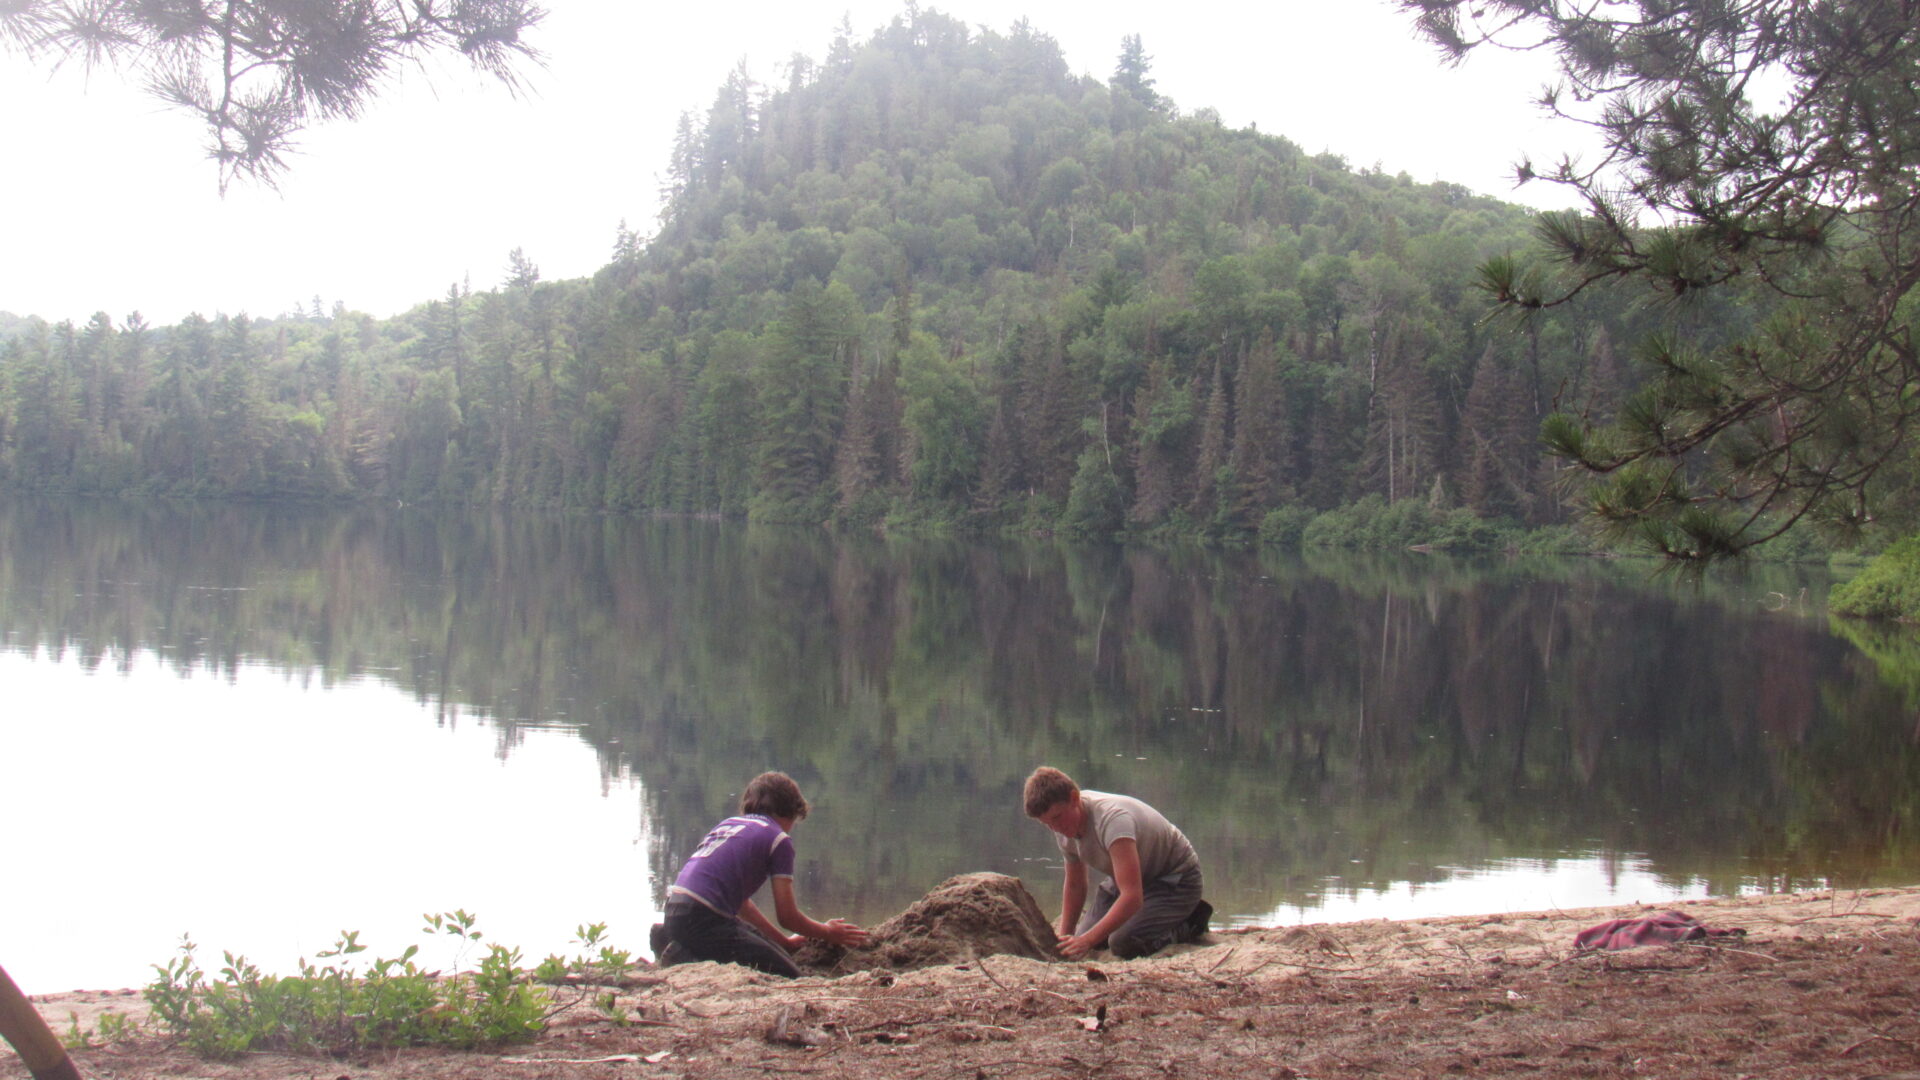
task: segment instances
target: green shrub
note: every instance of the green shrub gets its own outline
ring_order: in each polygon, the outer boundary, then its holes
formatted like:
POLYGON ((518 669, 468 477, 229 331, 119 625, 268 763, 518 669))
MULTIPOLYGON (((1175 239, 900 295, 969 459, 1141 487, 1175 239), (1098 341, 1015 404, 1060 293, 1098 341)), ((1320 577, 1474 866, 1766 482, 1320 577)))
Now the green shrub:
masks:
POLYGON ((1263 545, 1276 547, 1295 548, 1301 546, 1304 532, 1316 514, 1310 508, 1296 504, 1275 509, 1268 512, 1261 521, 1258 532, 1259 542, 1263 545))
MULTIPOLYGON (((227 1057, 260 1050, 313 1054, 416 1045, 468 1047, 527 1041, 543 1031, 552 1012, 552 995, 535 982, 583 979, 617 984, 633 961, 627 952, 601 946, 598 955, 569 962, 552 956, 532 971, 521 969, 519 949, 490 944, 474 969, 444 977, 423 971, 413 962, 419 947, 410 945, 399 957, 374 960, 361 971, 350 958, 366 950, 357 941, 357 932, 347 932, 318 959, 334 961, 322 966, 302 960, 297 976, 266 975, 243 957, 226 952, 218 979, 210 979, 194 959, 195 944, 184 941, 179 957, 155 967, 157 977, 144 991, 154 1022, 203 1057, 227 1057)), ((455 936, 465 945, 480 941, 472 915, 459 911, 425 917, 427 934, 455 936)), ((577 940, 588 949, 600 944, 606 924, 580 927, 577 940)))
POLYGON ((1829 608, 1833 613, 1863 618, 1899 619, 1905 621, 1920 621, 1920 535, 1900 540, 1866 566, 1856 577, 1835 587, 1830 594, 1829 608))

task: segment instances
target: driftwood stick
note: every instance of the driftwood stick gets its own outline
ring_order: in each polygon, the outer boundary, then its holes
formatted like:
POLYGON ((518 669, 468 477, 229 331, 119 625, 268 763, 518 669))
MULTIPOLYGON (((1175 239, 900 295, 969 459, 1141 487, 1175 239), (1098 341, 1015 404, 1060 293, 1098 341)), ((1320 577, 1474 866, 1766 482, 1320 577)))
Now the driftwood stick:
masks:
POLYGON ((80 1074, 61 1043, 37 1011, 4 970, 0 967, 0 1035, 15 1048, 34 1080, 80 1080, 80 1074))

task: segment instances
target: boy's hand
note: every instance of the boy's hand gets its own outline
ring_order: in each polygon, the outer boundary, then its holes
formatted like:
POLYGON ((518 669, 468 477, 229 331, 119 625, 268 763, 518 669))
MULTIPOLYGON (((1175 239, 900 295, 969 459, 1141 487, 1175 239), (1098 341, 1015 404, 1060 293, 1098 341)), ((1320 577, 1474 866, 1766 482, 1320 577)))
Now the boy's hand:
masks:
POLYGON ((790 936, 784 936, 783 940, 788 952, 792 952, 796 951, 806 943, 807 939, 804 935, 799 934, 795 934, 790 936))
POLYGON ((1067 935, 1062 937, 1059 946, 1060 955, 1069 960, 1079 960, 1099 944, 1090 935, 1067 935))
POLYGON ((845 947, 865 944, 869 936, 867 931, 856 925, 837 918, 825 922, 825 938, 832 944, 845 947))

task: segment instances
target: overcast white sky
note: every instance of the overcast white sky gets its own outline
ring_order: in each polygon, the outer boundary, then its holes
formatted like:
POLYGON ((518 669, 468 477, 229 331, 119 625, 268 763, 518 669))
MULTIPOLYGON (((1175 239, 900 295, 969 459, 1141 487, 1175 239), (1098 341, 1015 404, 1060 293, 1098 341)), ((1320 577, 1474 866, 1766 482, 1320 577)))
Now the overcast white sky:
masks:
MULTIPOLYGON (((898 0, 761 0, 701 4, 549 0, 552 12, 537 34, 549 64, 521 99, 465 70, 409 79, 361 119, 308 130, 280 191, 236 186, 221 200, 197 124, 126 85, 112 71, 48 70, 15 54, 0 55, 0 123, 7 149, 0 175, 0 311, 79 321, 104 310, 118 322, 137 309, 153 324, 172 323, 191 311, 272 316, 315 298, 385 317, 441 295, 463 278, 480 291, 503 281, 509 250, 521 246, 549 279, 588 275, 607 260, 620 221, 649 234, 674 123, 683 110, 702 114, 728 71, 743 57, 757 80, 776 84, 794 51, 821 58, 843 13, 862 39, 903 9, 898 0)), ((1386 0, 1273 0, 1257 5, 1207 0, 1050 5, 1024 0, 957 0, 926 5, 1002 32, 1022 15, 1059 41, 1073 70, 1107 77, 1124 34, 1142 34, 1159 88, 1187 111, 1212 106, 1226 123, 1283 135, 1313 151, 1550 207, 1569 202, 1544 184, 1512 191, 1510 165, 1525 153, 1548 162, 1578 137, 1528 104, 1548 75, 1541 57, 1488 55, 1449 69, 1386 0)))

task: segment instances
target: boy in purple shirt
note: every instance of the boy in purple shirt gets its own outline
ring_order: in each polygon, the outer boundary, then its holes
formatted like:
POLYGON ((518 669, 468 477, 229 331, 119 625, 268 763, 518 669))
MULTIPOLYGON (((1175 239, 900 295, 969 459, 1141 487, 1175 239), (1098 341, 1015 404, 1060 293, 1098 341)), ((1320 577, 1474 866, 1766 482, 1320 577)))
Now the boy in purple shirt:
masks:
POLYGON ((736 963, 790 978, 801 974, 789 954, 808 938, 819 938, 844 947, 866 942, 866 931, 841 919, 816 922, 799 909, 793 894, 794 847, 789 832, 808 813, 808 805, 794 781, 782 772, 766 772, 754 778, 742 793, 740 814, 718 823, 686 861, 667 897, 663 930, 668 946, 655 948, 662 963, 702 960, 736 963), (750 897, 770 879, 779 924, 796 934, 789 938, 761 913, 750 897))

